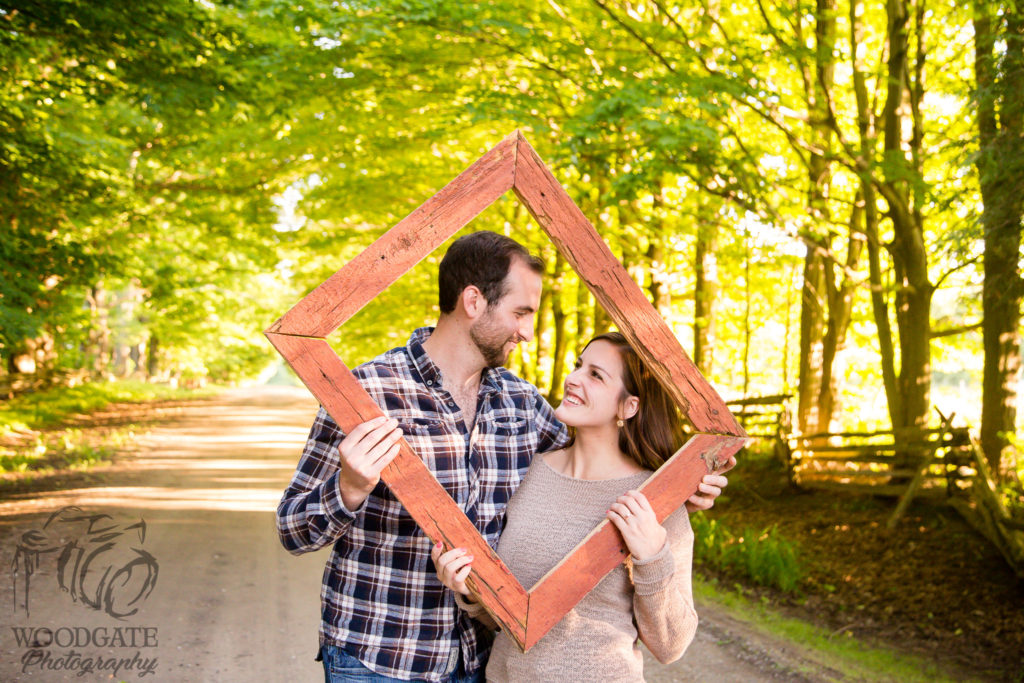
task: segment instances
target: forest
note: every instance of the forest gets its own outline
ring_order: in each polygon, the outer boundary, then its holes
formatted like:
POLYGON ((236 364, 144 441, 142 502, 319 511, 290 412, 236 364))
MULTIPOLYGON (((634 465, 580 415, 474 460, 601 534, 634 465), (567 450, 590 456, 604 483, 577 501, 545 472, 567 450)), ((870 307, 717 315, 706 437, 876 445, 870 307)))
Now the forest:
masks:
MULTIPOLYGON (((1019 254, 1024 176, 1024 21, 1017 3, 835 0, 768 2, 440 2, 264 2, 8 3, 0 11, 2 278, 0 293, 0 351, 7 380, 77 371, 90 376, 233 382, 261 371, 274 357, 258 331, 507 134, 521 128, 670 324, 698 366, 728 396, 790 395, 799 432, 917 428, 938 422, 934 406, 976 428, 992 470, 1014 478, 1021 286, 1019 254)), ((549 271, 536 342, 515 361, 515 369, 553 396, 579 342, 608 324, 605 315, 511 195, 466 228, 507 231, 545 257, 549 271)), ((432 256, 365 311, 338 346, 353 362, 371 357, 436 315, 432 256)))
MULTIPOLYGON (((896 562, 906 578, 928 575, 934 556, 961 569, 985 553, 951 533, 942 546, 929 545, 925 532, 948 524, 944 512, 879 541, 877 519, 895 524, 924 478, 949 486, 942 495, 995 545, 1016 572, 984 589, 1007 634, 1022 622, 1011 603, 1024 572, 1024 441, 1018 436, 1024 206, 1024 4, 1018 0, 691 0, 403 1, 40 0, 0 2, 0 437, 20 438, 4 417, 29 401, 37 418, 83 387, 162 387, 233 386, 280 377, 287 371, 262 332, 294 304, 511 133, 520 130, 670 326, 683 348, 755 435, 780 444, 789 479, 774 493, 749 482, 777 471, 754 459, 724 508, 727 520, 763 526, 765 510, 790 520, 760 534, 771 544, 824 504, 818 499, 791 500, 798 455, 827 455, 845 470, 822 470, 833 483, 876 479, 900 485, 906 499, 851 503, 840 513, 862 522, 849 552, 871 570, 812 569, 801 589, 885 621, 902 598, 877 588, 896 562), (870 549, 908 539, 926 548, 927 562, 910 552, 874 557, 870 549), (773 422, 763 435, 747 425, 745 411, 764 405, 773 422)), ((554 401, 581 345, 613 323, 513 193, 506 194, 460 232, 487 229, 513 236, 543 258, 546 272, 535 337, 512 357, 509 367, 554 401)), ((406 341, 411 331, 438 318, 436 272, 443 245, 328 338, 350 368, 406 341)), ((940 641, 926 621, 944 605, 941 648, 962 641, 960 584, 950 577, 948 591, 917 604, 918 637, 940 641)), ((818 565, 848 561, 847 540, 809 528, 800 541, 818 543, 818 565)), ((698 528, 698 541, 726 565, 719 542, 744 543, 713 519, 698 528)), ((996 651, 1000 630, 980 618, 966 629, 975 648, 996 651)), ((964 596, 992 571, 979 564, 961 579, 964 596)), ((1020 676, 1019 635, 1000 655, 1020 676)))

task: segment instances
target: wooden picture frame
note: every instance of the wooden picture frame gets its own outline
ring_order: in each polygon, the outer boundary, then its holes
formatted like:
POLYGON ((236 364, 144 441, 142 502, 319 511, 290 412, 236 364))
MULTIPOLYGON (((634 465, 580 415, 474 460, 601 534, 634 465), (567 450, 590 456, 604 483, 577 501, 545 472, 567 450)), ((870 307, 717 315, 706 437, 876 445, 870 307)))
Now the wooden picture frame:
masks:
MULTIPOLYGON (((264 333, 344 432, 383 414, 324 338, 505 193, 512 189, 686 415, 697 433, 641 487, 661 521, 679 508, 695 490, 705 474, 715 471, 746 443, 747 436, 719 396, 691 362, 673 333, 519 131, 515 131, 294 306, 264 333)), ((530 590, 522 587, 454 501, 403 439, 400 453, 380 476, 432 541, 467 549, 476 559, 468 584, 476 598, 524 651, 530 648, 608 573, 622 562, 627 551, 619 533, 606 519, 530 590)))

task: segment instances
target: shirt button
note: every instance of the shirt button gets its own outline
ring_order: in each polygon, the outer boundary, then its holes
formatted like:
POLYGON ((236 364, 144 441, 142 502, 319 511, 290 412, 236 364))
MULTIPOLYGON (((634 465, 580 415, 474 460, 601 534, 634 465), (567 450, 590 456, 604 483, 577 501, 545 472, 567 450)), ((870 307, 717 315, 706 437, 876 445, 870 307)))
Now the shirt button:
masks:
POLYGON ((433 384, 433 381, 431 380, 427 380, 426 383, 429 387, 430 386, 433 384))

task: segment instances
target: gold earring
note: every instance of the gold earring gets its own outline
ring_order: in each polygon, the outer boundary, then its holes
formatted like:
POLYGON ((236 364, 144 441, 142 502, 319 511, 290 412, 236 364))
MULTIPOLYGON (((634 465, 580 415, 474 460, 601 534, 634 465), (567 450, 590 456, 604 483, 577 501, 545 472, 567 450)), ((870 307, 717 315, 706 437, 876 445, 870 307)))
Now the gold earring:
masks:
POLYGON ((618 419, 616 425, 620 428, 624 426, 624 420, 620 419, 618 419))

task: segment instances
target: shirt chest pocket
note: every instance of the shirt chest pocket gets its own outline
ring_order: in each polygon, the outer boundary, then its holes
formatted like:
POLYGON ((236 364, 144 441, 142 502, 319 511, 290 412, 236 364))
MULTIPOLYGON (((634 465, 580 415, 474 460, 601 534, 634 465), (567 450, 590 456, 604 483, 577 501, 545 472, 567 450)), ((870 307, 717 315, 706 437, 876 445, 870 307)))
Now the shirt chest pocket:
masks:
POLYGON ((512 417, 492 420, 482 425, 484 442, 490 447, 486 449, 488 456, 485 460, 485 467, 489 466, 498 469, 500 473, 494 473, 495 479, 513 486, 518 483, 518 477, 513 478, 508 476, 507 471, 515 470, 524 472, 536 450, 537 434, 535 427, 524 417, 512 417))
POLYGON ((491 424, 491 431, 497 437, 508 438, 521 436, 528 433, 529 421, 524 418, 509 418, 507 419, 500 419, 494 420, 491 424))
POLYGON ((411 416, 395 414, 404 439, 416 455, 438 479, 444 485, 449 485, 451 478, 444 473, 452 468, 458 454, 463 450, 461 437, 459 436, 457 428, 433 417, 420 415, 411 416))
POLYGON ((439 417, 425 414, 394 411, 388 415, 399 421, 398 426, 402 431, 404 437, 433 437, 442 436, 449 433, 450 429, 439 417))

